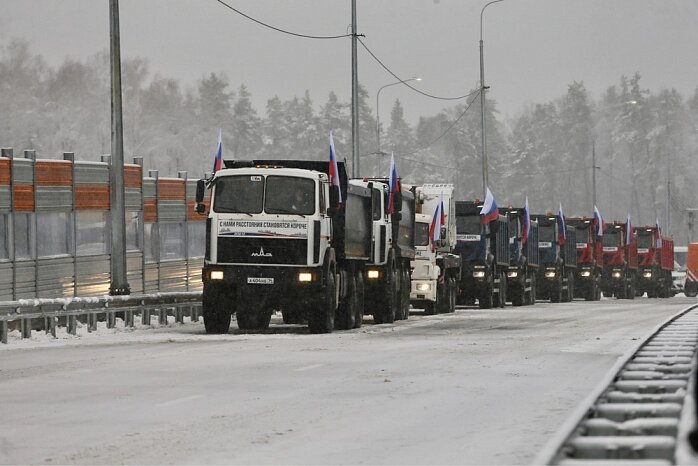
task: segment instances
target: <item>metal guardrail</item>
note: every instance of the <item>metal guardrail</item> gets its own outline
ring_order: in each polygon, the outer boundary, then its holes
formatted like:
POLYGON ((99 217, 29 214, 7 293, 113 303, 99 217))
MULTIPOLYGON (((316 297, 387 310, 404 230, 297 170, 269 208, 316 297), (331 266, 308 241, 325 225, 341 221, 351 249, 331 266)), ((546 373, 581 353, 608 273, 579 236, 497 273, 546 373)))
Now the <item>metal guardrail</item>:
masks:
POLYGON ((676 464, 676 455, 685 432, 680 432, 680 422, 684 412, 684 400, 689 389, 690 380, 694 375, 694 361, 698 344, 698 306, 693 305, 668 319, 618 361, 588 398, 581 404, 538 456, 533 464, 559 465, 570 464, 580 465, 606 462, 668 464, 676 464))
POLYGON ((117 313, 122 315, 126 327, 134 327, 134 315, 140 314, 143 325, 150 325, 150 317, 154 314, 158 316, 159 322, 167 322, 167 315, 174 315, 176 322, 182 323, 185 314, 197 321, 200 313, 202 292, 167 292, 165 293, 115 296, 65 298, 53 299, 26 299, 0 302, 0 342, 6 344, 8 340, 8 330, 11 322, 19 321, 21 338, 30 338, 34 324, 55 337, 57 326, 65 326, 69 334, 75 335, 79 316, 84 316, 90 332, 96 330, 99 317, 103 314, 108 328, 115 328, 117 313))

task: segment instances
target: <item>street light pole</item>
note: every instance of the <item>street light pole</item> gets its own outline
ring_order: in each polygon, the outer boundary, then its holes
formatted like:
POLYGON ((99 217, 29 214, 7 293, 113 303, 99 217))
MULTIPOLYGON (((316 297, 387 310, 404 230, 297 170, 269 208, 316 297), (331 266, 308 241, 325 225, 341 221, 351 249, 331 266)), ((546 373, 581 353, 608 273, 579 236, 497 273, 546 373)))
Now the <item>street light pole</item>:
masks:
POLYGON ((593 199, 592 200, 593 204, 592 208, 596 208, 597 204, 596 189, 596 171, 599 167, 596 166, 595 140, 593 140, 592 143, 592 195, 593 199))
POLYGON ((480 57, 480 77, 481 89, 480 93, 481 107, 481 139, 482 161, 483 191, 483 196, 485 195, 488 184, 488 165, 486 145, 485 103, 485 92, 487 88, 485 84, 484 75, 484 50, 483 35, 482 31, 483 27, 483 15, 485 10, 489 5, 503 1, 504 0, 493 0, 483 6, 480 17, 480 39, 479 43, 480 57))
POLYGON ((379 99, 380 93, 384 88, 416 80, 417 81, 421 81, 421 78, 417 77, 412 77, 407 79, 387 84, 379 88, 376 95, 376 120, 377 142, 377 151, 380 155, 381 152, 380 137, 381 130, 380 132, 379 109, 379 99))
POLYGON ((357 29, 356 0, 352 0, 351 6, 352 14, 352 103, 351 107, 352 115, 352 177, 357 178, 360 172, 359 168, 359 96, 358 79, 357 38, 357 29))

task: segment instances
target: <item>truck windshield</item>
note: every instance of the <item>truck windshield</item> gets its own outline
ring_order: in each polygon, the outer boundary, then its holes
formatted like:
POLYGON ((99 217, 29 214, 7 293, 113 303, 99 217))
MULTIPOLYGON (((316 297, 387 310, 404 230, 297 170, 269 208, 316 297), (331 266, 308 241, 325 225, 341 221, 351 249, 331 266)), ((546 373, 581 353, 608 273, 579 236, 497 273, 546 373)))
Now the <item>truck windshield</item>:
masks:
POLYGON ((652 242, 654 237, 650 232, 646 232, 643 234, 644 233, 639 233, 637 237, 638 243, 638 248, 645 248, 647 249, 652 247, 652 242))
POLYGON ((482 230, 482 226, 479 215, 469 215, 467 216, 457 216, 456 221, 457 233, 462 235, 463 234, 477 235, 481 234, 482 230))
POLYGON ((577 243, 589 243, 590 235, 590 224, 584 224, 576 226, 576 233, 577 243))
POLYGON ((539 242, 555 243, 557 238, 556 237, 555 225, 550 225, 544 226, 539 227, 539 242))
POLYGON ((315 213, 315 182, 311 179, 295 177, 281 176, 268 176, 266 184, 265 212, 271 214, 286 214, 309 215, 315 213))
POLYGON ((417 222, 415 226, 415 246, 429 246, 429 235, 430 223, 425 223, 417 222))
POLYGON ((251 175, 236 175, 221 177, 216 179, 213 211, 223 213, 240 213, 257 214, 262 212, 264 188, 264 177, 251 175))
POLYGON ((615 247, 619 246, 619 231, 606 231, 603 236, 603 246, 610 247, 615 247))

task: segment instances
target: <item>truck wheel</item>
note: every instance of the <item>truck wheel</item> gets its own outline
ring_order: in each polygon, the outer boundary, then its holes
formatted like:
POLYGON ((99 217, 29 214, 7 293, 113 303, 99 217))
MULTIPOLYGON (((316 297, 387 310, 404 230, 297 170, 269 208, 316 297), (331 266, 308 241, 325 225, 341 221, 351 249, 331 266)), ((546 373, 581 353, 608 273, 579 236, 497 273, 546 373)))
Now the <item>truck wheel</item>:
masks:
POLYGON ((204 322, 205 330, 207 334, 226 334, 229 330, 232 314, 225 304, 225 297, 219 291, 215 291, 205 286, 202 301, 202 311, 204 322))
POLYGON ((494 305, 494 299, 492 287, 491 282, 482 292, 478 300, 479 307, 483 309, 491 309, 494 305))
POLYGON ((442 283, 437 283, 437 299, 435 309, 436 314, 446 313, 448 309, 448 281, 445 277, 442 283))
POLYGON ((410 298, 410 291, 411 281, 409 271, 405 268, 403 272, 401 283, 401 289, 402 299, 401 304, 402 310, 401 314, 402 320, 406 320, 409 318, 410 298))
POLYGON ((308 324, 310 332, 315 334, 324 333, 331 333, 334 328, 334 323, 336 307, 335 299, 336 287, 334 273, 330 267, 326 281, 324 295, 316 303, 315 308, 311 310, 308 320, 308 324))
POLYGON ((297 324, 301 323, 302 319, 300 315, 300 310, 297 306, 293 305, 286 305, 282 310, 282 316, 284 324, 297 324))
POLYGON ((357 271, 354 278, 355 289, 356 299, 357 299, 356 314, 354 321, 354 328, 359 328, 362 326, 364 310, 364 287, 363 276, 361 271, 357 271))
POLYGON ((337 309, 334 323, 335 325, 335 329, 344 330, 354 328, 355 318, 356 318, 357 298, 355 291, 355 277, 346 271, 341 271, 340 273, 346 284, 346 296, 341 300, 337 309))
POLYGON ((395 321, 397 310, 399 306, 399 291, 397 288, 397 273, 394 267, 388 267, 387 273, 389 274, 386 285, 387 291, 386 296, 382 299, 378 309, 374 315, 374 320, 375 324, 392 323, 395 321))
POLYGON ((448 312, 451 313, 455 312, 456 308, 457 285, 457 282, 455 278, 451 277, 449 280, 450 284, 449 303, 449 307, 448 312))
POLYGON ((558 281, 552 285, 549 292, 550 294, 550 302, 553 303, 558 303, 562 301, 562 288, 561 283, 558 281))
POLYGON ((425 315, 435 315, 436 307, 436 303, 434 302, 429 301, 425 303, 424 307, 424 311, 425 315))
POLYGON ((633 300, 635 299, 636 294, 634 281, 631 280, 628 285, 627 292, 627 298, 633 300))
POLYGON ((684 291, 685 296, 688 297, 693 298, 697 296, 698 296, 698 291, 684 291))

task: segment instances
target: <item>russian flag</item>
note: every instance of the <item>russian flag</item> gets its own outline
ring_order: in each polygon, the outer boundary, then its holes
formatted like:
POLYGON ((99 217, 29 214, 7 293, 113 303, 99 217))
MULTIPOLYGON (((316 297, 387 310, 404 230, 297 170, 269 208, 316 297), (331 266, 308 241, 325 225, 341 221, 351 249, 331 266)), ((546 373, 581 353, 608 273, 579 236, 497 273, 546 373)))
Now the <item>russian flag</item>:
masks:
POLYGON ((603 236, 603 232, 605 228, 605 223, 597 207, 595 205, 594 208, 594 223, 596 227, 596 234, 599 238, 603 236))
POLYGON ((213 175, 222 168, 222 132, 219 128, 219 134, 217 148, 215 155, 213 169, 213 175))
POLYGON ((656 246, 657 248, 661 248, 662 246, 661 230, 658 222, 658 218, 657 217, 655 226, 656 230, 655 232, 656 246))
POLYGON ((442 208, 442 202, 439 202, 434 213, 430 227, 429 232, 430 237, 432 245, 431 246, 432 252, 436 250, 438 240, 439 242, 443 215, 442 208))
POLYGON ((338 201, 341 205, 342 201, 342 196, 338 169, 336 157, 336 153, 333 138, 332 132, 330 130, 329 140, 330 144, 329 161, 329 177, 331 185, 337 186, 339 190, 339 194, 338 201))
POLYGON ((528 198, 526 198, 523 210, 523 228, 521 240, 521 244, 526 244, 530 231, 530 213, 528 203, 528 198))
POLYGON ((495 200, 491 192, 487 186, 486 190, 486 194, 483 206, 481 210, 481 224, 488 224, 493 221, 497 220, 499 215, 498 208, 495 200))
POLYGON ((394 206, 396 195, 400 190, 400 184, 394 158, 394 154, 391 153, 391 158, 389 180, 389 196, 387 208, 387 214, 392 214, 395 210, 395 206, 394 206))
POLYGON ((566 242, 566 226, 564 216, 562 209, 561 202, 559 206, 558 219, 559 219, 558 226, 558 230, 559 244, 563 246, 566 242))
POLYGON ((626 245, 628 245, 631 243, 632 235, 632 228, 630 214, 628 214, 626 224, 626 245))

